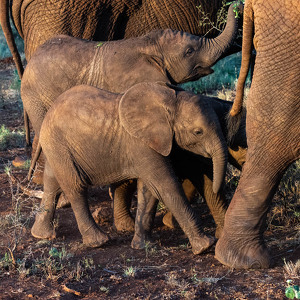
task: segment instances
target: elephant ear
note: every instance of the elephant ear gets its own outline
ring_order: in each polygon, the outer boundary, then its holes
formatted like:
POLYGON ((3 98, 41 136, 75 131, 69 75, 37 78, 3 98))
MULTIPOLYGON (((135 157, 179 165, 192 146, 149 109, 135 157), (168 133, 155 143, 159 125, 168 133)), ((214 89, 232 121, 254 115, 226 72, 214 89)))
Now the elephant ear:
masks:
POLYGON ((146 144, 157 152, 164 156, 169 155, 172 147, 173 135, 173 113, 176 103, 176 94, 174 90, 169 88, 165 85, 154 83, 140 83, 129 89, 121 98, 119 106, 119 115, 121 123, 125 130, 131 135, 142 140, 146 144))

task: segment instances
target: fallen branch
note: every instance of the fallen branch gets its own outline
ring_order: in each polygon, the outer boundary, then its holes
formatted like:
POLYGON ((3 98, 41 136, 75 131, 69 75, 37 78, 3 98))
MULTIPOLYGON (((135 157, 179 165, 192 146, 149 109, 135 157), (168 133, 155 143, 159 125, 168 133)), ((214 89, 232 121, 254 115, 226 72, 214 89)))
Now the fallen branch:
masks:
POLYGON ((24 194, 28 196, 37 198, 41 199, 43 195, 43 191, 39 191, 28 188, 28 186, 26 186, 20 182, 19 181, 18 179, 11 174, 9 175, 12 181, 12 183, 16 184, 20 187, 24 194))
POLYGON ((65 284, 63 285, 62 286, 63 290, 69 293, 76 294, 74 295, 81 296, 81 293, 72 289, 68 288, 65 284))

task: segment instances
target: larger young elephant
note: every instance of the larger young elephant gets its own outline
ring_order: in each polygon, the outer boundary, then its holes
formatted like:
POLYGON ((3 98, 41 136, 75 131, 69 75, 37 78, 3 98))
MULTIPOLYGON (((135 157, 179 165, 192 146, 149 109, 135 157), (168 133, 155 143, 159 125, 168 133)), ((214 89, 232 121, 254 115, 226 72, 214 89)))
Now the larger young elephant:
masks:
POLYGON ((85 244, 94 247, 100 246, 109 239, 96 225, 89 211, 86 199, 86 193, 88 185, 105 185, 137 178, 159 199, 163 200, 166 205, 172 212, 191 243, 194 254, 200 253, 212 245, 214 239, 202 234, 198 226, 198 221, 186 199, 169 160, 169 155, 175 142, 180 147, 199 155, 212 158, 214 165, 214 188, 218 192, 226 172, 227 147, 216 115, 209 101, 194 94, 169 88, 165 84, 149 83, 141 83, 132 87, 124 94, 115 94, 89 86, 76 86, 60 95, 47 114, 41 127, 39 141, 47 159, 44 175, 44 193, 40 209, 32 229, 32 234, 39 238, 53 238, 55 235, 52 223, 57 199, 62 191, 70 201, 85 244))
POLYGON ((58 96, 60 94, 73 86, 81 84, 89 84, 113 92, 123 92, 136 83, 146 81, 161 81, 176 84, 198 79, 213 72, 211 67, 220 57, 235 36, 236 24, 228 24, 223 33, 215 39, 203 38, 186 33, 169 29, 154 31, 140 37, 123 40, 99 43, 62 35, 49 40, 36 51, 29 62, 24 73, 21 86, 21 95, 24 106, 30 117, 35 133, 39 134, 40 127, 46 112, 58 96))
MULTIPOLYGON (((216 19, 217 12, 224 4, 222 0, 207 1, 201 0, 179 0, 166 3, 159 0, 153 2, 133 0, 134 1, 120 0, 101 1, 97 0, 84 1, 80 0, 73 1, 67 0, 52 1, 44 0, 0 0, 0 22, 9 47, 13 56, 20 78, 23 76, 23 67, 12 33, 9 21, 9 4, 11 5, 12 19, 19 33, 24 40, 26 60, 29 61, 35 50, 47 40, 59 34, 64 34, 84 39, 102 41, 141 36, 155 29, 165 29, 169 28, 187 32, 197 35, 204 35, 208 30, 207 26, 199 27, 199 11, 197 6, 201 5, 202 11, 211 16, 212 20, 216 19)), ((223 51, 222 56, 241 50, 233 45, 236 35, 228 41, 227 48, 223 51)), ((25 109, 24 116, 27 145, 30 145, 29 119, 25 109)), ((228 24, 234 24, 239 21, 232 12, 228 17, 228 24)), ((220 33, 210 29, 208 37, 215 37, 220 33)))
POLYGON ((241 178, 235 194, 226 213, 223 233, 216 246, 216 258, 225 265, 236 268, 267 268, 270 264, 270 258, 263 239, 266 215, 277 187, 284 172, 289 165, 300 157, 300 57, 299 53, 300 37, 300 9, 299 2, 291 0, 284 1, 246 0, 244 14, 244 23, 242 57, 242 64, 237 87, 237 93, 234 107, 232 111, 233 115, 239 111, 244 88, 245 78, 248 71, 251 52, 253 42, 257 53, 256 58, 252 83, 247 101, 247 114, 246 129, 248 144, 248 150, 241 178))
MULTIPOLYGON (((220 33, 208 24, 199 25, 199 20, 201 20, 201 12, 208 16, 209 16, 212 22, 216 22, 218 10, 224 5, 224 0, 218 0, 209 1, 201 0, 179 0, 166 2, 158 0, 153 1, 125 0, 90 0, 86 1, 78 0, 73 1, 69 0, 48 1, 46 0, 0 0, 0 21, 10 49, 15 57, 17 57, 16 47, 13 43, 13 38, 8 20, 9 12, 9 6, 11 6, 11 17, 20 35, 24 39, 25 53, 26 59, 29 60, 37 48, 47 40, 59 34, 65 34, 71 36, 85 39, 98 41, 117 40, 125 38, 141 36, 153 30, 170 28, 170 29, 188 32, 194 35, 204 36, 207 32, 208 37, 215 37, 220 33), (197 8, 201 5, 201 11, 197 8)), ((17 63, 22 69, 22 63, 18 59, 17 63)))

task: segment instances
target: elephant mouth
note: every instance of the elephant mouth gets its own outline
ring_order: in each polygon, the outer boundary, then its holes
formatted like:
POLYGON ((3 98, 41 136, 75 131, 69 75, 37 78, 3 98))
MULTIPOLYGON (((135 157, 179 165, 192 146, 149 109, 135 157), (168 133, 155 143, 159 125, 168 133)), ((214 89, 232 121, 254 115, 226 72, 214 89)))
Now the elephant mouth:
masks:
POLYGON ((197 65, 188 76, 183 79, 182 83, 188 82, 190 81, 194 81, 200 79, 200 78, 208 75, 213 73, 215 71, 209 67, 203 67, 199 65, 197 65))
POLYGON ((199 143, 195 142, 196 143, 190 143, 186 144, 183 148, 184 149, 189 152, 190 152, 194 155, 196 155, 202 157, 202 159, 210 159, 213 157, 203 149, 201 147, 199 150, 199 143), (198 152, 197 150, 198 148, 198 152))

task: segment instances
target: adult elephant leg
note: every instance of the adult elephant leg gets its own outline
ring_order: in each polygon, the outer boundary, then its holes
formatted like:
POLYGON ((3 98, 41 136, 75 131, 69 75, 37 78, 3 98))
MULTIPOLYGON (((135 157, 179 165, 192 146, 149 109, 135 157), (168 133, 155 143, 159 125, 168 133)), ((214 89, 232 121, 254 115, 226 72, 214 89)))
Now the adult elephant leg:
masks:
MULTIPOLYGON (((196 190, 194 186, 190 180, 186 179, 185 179, 182 184, 183 189, 186 196, 189 202, 191 203, 196 194, 196 190)), ((176 221, 170 211, 168 211, 163 218, 163 224, 170 228, 175 228, 175 225, 176 221)))
POLYGON ((147 187, 143 184, 141 180, 138 180, 138 207, 136 216, 135 221, 135 233, 131 245, 132 248, 137 249, 144 249, 147 242, 151 241, 151 234, 152 230, 158 201, 156 197, 154 197, 147 187))
POLYGON ((264 242, 263 235, 265 224, 266 215, 270 205, 270 202, 273 197, 283 172, 281 158, 274 159, 272 156, 272 162, 261 155, 257 156, 253 156, 250 152, 247 158, 238 187, 226 213, 225 218, 223 233, 216 246, 216 258, 222 263, 231 267, 238 268, 265 268, 269 267, 270 261, 268 252, 264 242))
POLYGON ((55 230, 53 225, 53 221, 55 212, 56 205, 59 197, 61 193, 60 187, 54 176, 50 166, 46 163, 44 175, 44 192, 39 211, 36 216, 34 224, 31 230, 32 235, 37 238, 47 239, 51 239, 55 238, 55 230))
POLYGON ((113 199, 113 211, 114 225, 118 231, 127 231, 134 232, 134 219, 131 214, 130 210, 132 198, 136 190, 136 180, 131 180, 125 182, 120 185, 111 185, 111 191, 113 199))

